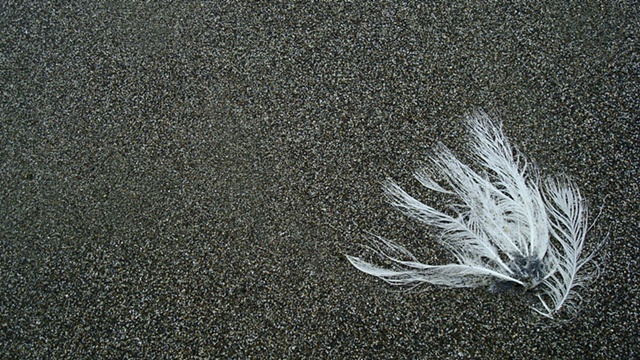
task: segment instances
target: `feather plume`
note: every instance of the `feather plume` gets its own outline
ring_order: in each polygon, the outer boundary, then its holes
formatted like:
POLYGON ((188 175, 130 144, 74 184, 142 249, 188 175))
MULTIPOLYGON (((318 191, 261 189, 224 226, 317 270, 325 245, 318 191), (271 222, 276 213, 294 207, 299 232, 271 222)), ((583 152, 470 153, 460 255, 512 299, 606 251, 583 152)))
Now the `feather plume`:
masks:
POLYGON ((439 233, 437 241, 453 254, 457 263, 442 265, 429 265, 419 262, 413 254, 398 244, 378 236, 370 236, 373 251, 394 265, 392 269, 377 266, 358 257, 347 255, 347 259, 359 270, 395 285, 428 283, 453 287, 471 287, 506 284, 518 285, 528 289, 538 288, 542 290, 538 297, 541 304, 533 309, 546 317, 554 317, 562 307, 579 299, 576 289, 582 287, 590 276, 578 272, 592 259, 593 254, 581 258, 588 225, 587 206, 575 184, 566 178, 550 178, 541 182, 537 169, 512 148, 500 125, 496 125, 485 113, 475 113, 466 118, 469 131, 472 137, 470 143, 471 158, 483 171, 478 172, 458 160, 450 150, 440 143, 428 166, 417 171, 413 176, 429 190, 455 198, 452 215, 418 201, 390 179, 382 185, 392 204, 411 217, 436 229, 439 233), (436 174, 445 179, 440 183, 434 180, 436 174))

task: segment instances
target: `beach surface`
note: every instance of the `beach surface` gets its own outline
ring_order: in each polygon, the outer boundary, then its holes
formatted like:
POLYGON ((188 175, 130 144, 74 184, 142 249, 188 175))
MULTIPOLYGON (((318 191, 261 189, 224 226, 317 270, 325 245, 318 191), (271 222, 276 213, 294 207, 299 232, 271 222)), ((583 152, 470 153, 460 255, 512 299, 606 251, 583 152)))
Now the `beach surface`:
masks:
POLYGON ((544 359, 626 359, 640 357, 639 212, 640 186, 639 7, 632 2, 460 2, 451 5, 417 2, 75 2, 65 5, 36 1, 0 5, 0 346, 2 359, 199 358, 252 359, 544 359), (493 294, 483 289, 450 289, 426 285, 413 289, 393 287, 352 267, 344 254, 362 255, 367 231, 397 241, 430 265, 455 260, 435 242, 436 234, 391 207, 380 186, 389 177, 426 203, 434 199, 411 177, 440 142, 468 160, 464 115, 481 109, 500 121, 512 144, 540 169, 541 176, 570 175, 588 202, 594 222, 585 244, 588 252, 606 237, 607 241, 596 257, 601 276, 580 292, 583 301, 573 319, 561 322, 548 321, 530 310, 536 295, 516 290, 493 294))

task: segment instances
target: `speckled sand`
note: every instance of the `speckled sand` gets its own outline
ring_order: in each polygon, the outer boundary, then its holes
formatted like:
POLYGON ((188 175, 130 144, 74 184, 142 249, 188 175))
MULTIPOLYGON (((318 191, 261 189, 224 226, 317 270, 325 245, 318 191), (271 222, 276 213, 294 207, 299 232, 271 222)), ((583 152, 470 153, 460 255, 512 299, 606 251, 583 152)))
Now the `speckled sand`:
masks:
POLYGON ((0 4, 0 359, 238 358, 383 359, 627 359, 640 357, 639 331, 640 188, 639 6, 634 1, 584 5, 580 2, 496 1, 454 5, 391 2, 302 2, 298 4, 263 2, 158 2, 73 2, 63 7, 43 1, 19 1, 0 4), (379 184, 390 175, 409 191, 429 199, 410 175, 439 140, 464 157, 465 141, 461 117, 478 108, 503 119, 506 135, 546 174, 568 174, 575 179, 599 219, 591 231, 587 247, 611 233, 600 257, 602 276, 585 291, 580 313, 572 322, 552 325, 529 310, 529 296, 516 291, 493 295, 483 289, 455 290, 425 286, 418 291, 400 291, 351 267, 343 255, 361 253, 362 233, 370 231, 401 242, 428 263, 451 261, 425 227, 407 218, 386 203, 379 184))

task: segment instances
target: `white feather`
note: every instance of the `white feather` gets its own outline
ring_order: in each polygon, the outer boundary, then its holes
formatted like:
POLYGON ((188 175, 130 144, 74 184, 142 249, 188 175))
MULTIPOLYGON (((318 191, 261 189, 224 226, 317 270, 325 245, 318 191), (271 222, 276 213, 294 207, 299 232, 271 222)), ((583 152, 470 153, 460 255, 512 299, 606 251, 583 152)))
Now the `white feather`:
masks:
POLYGON ((404 247, 377 236, 370 238, 374 251, 393 264, 394 269, 388 269, 374 265, 357 257, 346 256, 357 269, 396 285, 427 283, 457 287, 474 287, 496 282, 506 282, 521 285, 528 289, 541 285, 543 292, 539 297, 541 305, 534 310, 551 318, 566 304, 579 297, 575 292, 588 276, 577 273, 592 257, 580 258, 588 228, 586 206, 576 186, 565 178, 546 180, 541 192, 538 171, 512 149, 500 126, 495 125, 485 113, 476 113, 466 118, 472 138, 470 142, 471 158, 482 168, 480 173, 459 161, 451 151, 442 144, 437 148, 429 166, 417 171, 414 176, 424 186, 430 190, 455 197, 454 214, 448 214, 423 203, 411 196, 390 179, 383 187, 392 204, 410 216, 437 229, 440 234, 438 241, 455 256, 457 263, 444 265, 429 265, 421 263, 404 247), (444 184, 434 181, 435 174, 444 176, 444 184))

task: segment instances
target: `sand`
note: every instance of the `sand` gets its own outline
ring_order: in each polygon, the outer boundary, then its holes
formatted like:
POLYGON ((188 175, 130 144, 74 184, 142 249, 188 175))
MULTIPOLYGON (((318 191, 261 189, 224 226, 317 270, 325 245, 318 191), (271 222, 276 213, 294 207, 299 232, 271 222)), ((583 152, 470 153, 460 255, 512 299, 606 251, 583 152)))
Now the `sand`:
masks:
POLYGON ((518 1, 437 5, 419 2, 197 3, 77 2, 64 6, 43 2, 4 4, 0 21, 1 100, 0 105, 0 350, 1 358, 272 358, 353 359, 632 358, 639 356, 638 222, 640 139, 638 81, 638 6, 620 2, 590 5, 518 1), (587 249, 609 235, 599 257, 601 276, 581 293, 584 298, 575 319, 551 323, 530 311, 531 294, 514 291, 494 295, 483 289, 461 290, 425 286, 411 290, 395 288, 355 270, 343 255, 362 253, 363 234, 368 231, 399 241, 429 264, 452 261, 428 229, 391 208, 382 194, 381 183, 390 176, 425 201, 431 196, 410 177, 440 141, 464 158, 466 140, 462 116, 480 108, 501 119, 510 141, 537 164, 544 175, 566 174, 576 181, 597 219, 587 240, 587 249))

